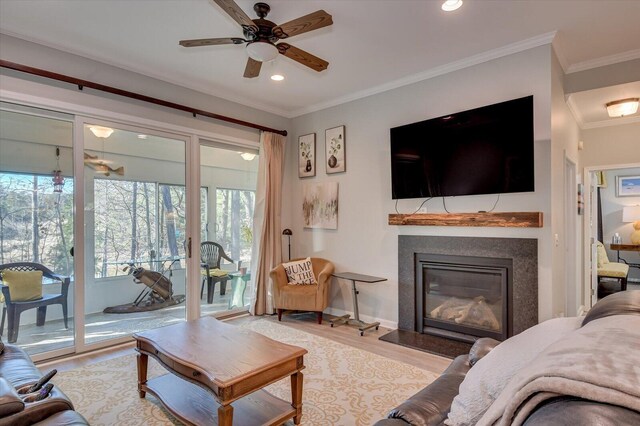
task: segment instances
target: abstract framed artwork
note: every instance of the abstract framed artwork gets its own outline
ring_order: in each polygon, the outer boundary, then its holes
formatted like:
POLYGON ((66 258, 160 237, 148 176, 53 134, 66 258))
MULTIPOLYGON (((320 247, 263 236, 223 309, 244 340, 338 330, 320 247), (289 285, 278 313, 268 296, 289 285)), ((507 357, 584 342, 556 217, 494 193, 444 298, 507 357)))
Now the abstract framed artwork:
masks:
POLYGON ((314 133, 303 135, 298 137, 298 148, 299 178, 308 177, 312 177, 316 175, 315 146, 316 134, 314 133))
POLYGON ((616 176, 616 197, 629 197, 631 196, 636 197, 640 196, 640 178, 639 174, 634 176, 616 176))
POLYGON ((325 130, 325 148, 326 154, 325 159, 326 173, 329 174, 342 172, 346 172, 346 152, 345 125, 336 127, 325 130))
POLYGON ((320 183, 309 183, 303 184, 303 203, 302 207, 303 213, 304 228, 337 229, 338 221, 338 182, 324 182, 320 183))

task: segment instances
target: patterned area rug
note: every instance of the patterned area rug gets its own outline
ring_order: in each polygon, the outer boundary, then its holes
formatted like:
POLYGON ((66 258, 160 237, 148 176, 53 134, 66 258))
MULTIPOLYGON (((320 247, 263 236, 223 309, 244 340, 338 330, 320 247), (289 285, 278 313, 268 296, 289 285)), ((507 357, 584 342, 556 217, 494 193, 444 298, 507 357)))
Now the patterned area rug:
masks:
MULTIPOLYGON (((309 351, 305 358, 302 425, 369 425, 384 417, 389 410, 434 380, 437 375, 403 363, 266 320, 257 320, 241 325, 278 341, 303 347, 309 351)), ((161 407, 161 403, 148 394, 145 400, 138 397, 135 354, 101 362, 58 374, 53 380, 72 400, 76 408, 93 426, 108 425, 168 425, 180 423, 161 407)), ((285 400, 290 400, 290 381, 286 379, 265 388, 271 393, 285 400)), ((150 358, 149 377, 165 374, 165 370, 150 358)))

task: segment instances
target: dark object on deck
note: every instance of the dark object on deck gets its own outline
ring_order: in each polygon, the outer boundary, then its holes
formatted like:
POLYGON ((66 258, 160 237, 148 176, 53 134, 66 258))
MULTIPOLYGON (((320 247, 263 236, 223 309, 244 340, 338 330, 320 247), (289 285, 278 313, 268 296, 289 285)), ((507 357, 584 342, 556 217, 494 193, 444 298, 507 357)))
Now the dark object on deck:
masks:
MULTIPOLYGON (((126 313, 152 311, 176 305, 185 301, 185 295, 173 295, 172 283, 163 273, 149 270, 139 267, 134 267, 131 264, 128 268, 136 284, 144 284, 149 289, 143 289, 133 303, 104 308, 104 313, 126 313)), ((180 260, 177 259, 172 261, 167 270, 171 275, 171 269, 174 263, 180 260)))

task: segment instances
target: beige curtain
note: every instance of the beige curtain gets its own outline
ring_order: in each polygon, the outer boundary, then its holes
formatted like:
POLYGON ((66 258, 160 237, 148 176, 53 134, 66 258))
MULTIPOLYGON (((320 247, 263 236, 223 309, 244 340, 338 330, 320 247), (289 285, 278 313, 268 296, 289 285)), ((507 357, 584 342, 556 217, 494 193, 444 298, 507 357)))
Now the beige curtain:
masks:
POLYGON ((260 150, 255 210, 253 232, 253 249, 251 265, 253 288, 250 310, 251 315, 273 314, 274 310, 269 272, 282 261, 281 242, 281 209, 285 138, 280 135, 268 132, 262 132, 260 140, 260 150))

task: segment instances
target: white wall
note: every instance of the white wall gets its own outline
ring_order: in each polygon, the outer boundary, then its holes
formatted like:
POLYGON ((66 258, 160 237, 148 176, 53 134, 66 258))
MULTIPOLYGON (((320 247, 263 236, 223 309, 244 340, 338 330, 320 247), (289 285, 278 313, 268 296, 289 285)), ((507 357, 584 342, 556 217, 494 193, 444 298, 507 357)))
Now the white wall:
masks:
MULTIPOLYGON (((398 321, 398 261, 397 238, 400 234, 537 238, 539 242, 539 316, 541 321, 557 314, 552 278, 551 199, 551 47, 543 46, 465 69, 293 119, 291 139, 312 132, 317 133, 317 177, 300 180, 297 175, 297 150, 295 144, 288 144, 285 175, 283 225, 293 230, 293 255, 326 257, 334 262, 338 271, 352 271, 388 278, 386 282, 360 286, 360 311, 364 318, 376 317, 390 324, 398 321), (387 224, 388 214, 395 211, 391 193, 389 128, 533 94, 534 96, 535 166, 535 192, 502 195, 495 211, 543 211, 546 225, 540 229, 391 226, 387 224), (303 183, 339 181, 339 217, 337 231, 302 229, 301 196, 303 183), (347 172, 327 176, 324 165, 324 130, 342 124, 346 126, 347 172)), ((493 195, 447 198, 447 209, 456 212, 490 210, 497 197, 493 195)), ((333 281, 331 306, 335 311, 352 310, 348 284, 333 281)), ((423 200, 401 200, 398 204, 399 212, 412 212, 423 200)), ((434 199, 425 205, 429 212, 444 212, 441 199, 434 199)))
MULTIPOLYGON (((635 168, 627 168, 623 169, 607 170, 605 174, 607 182, 607 186, 601 189, 603 237, 603 243, 607 249, 609 260, 615 263, 617 252, 610 250, 609 246, 615 233, 619 234, 624 244, 630 244, 630 236, 634 229, 632 223, 626 223, 622 222, 622 211, 625 206, 633 206, 640 205, 640 196, 636 197, 616 197, 616 177, 621 176, 640 175, 640 167, 635 168)), ((621 251, 620 256, 631 263, 640 264, 640 252, 625 252, 621 251)), ((634 279, 640 279, 640 270, 636 268, 630 268, 629 273, 629 278, 634 279)))
POLYGON ((603 166, 627 165, 635 163, 640 163, 640 123, 633 123, 622 125, 605 127, 583 130, 581 136, 584 143, 584 148, 580 153, 580 168, 603 166))
POLYGON ((578 306, 582 304, 583 296, 583 288, 581 276, 581 238, 576 238, 576 243, 570 243, 571 247, 567 251, 567 230, 565 226, 565 209, 574 216, 576 225, 573 231, 577 237, 582 235, 577 213, 577 205, 565 205, 565 190, 577 192, 577 188, 565 188, 565 158, 575 163, 576 181, 578 172, 578 144, 580 137, 580 130, 565 101, 564 84, 564 73, 556 56, 553 52, 551 66, 551 137, 552 141, 551 166, 551 199, 552 207, 550 219, 553 239, 552 252, 552 262, 554 290, 553 299, 553 309, 554 315, 562 312, 566 315, 577 315, 578 306), (571 266, 574 282, 567 282, 567 261, 571 256, 574 262, 571 266), (567 307, 567 299, 570 303, 567 307))

